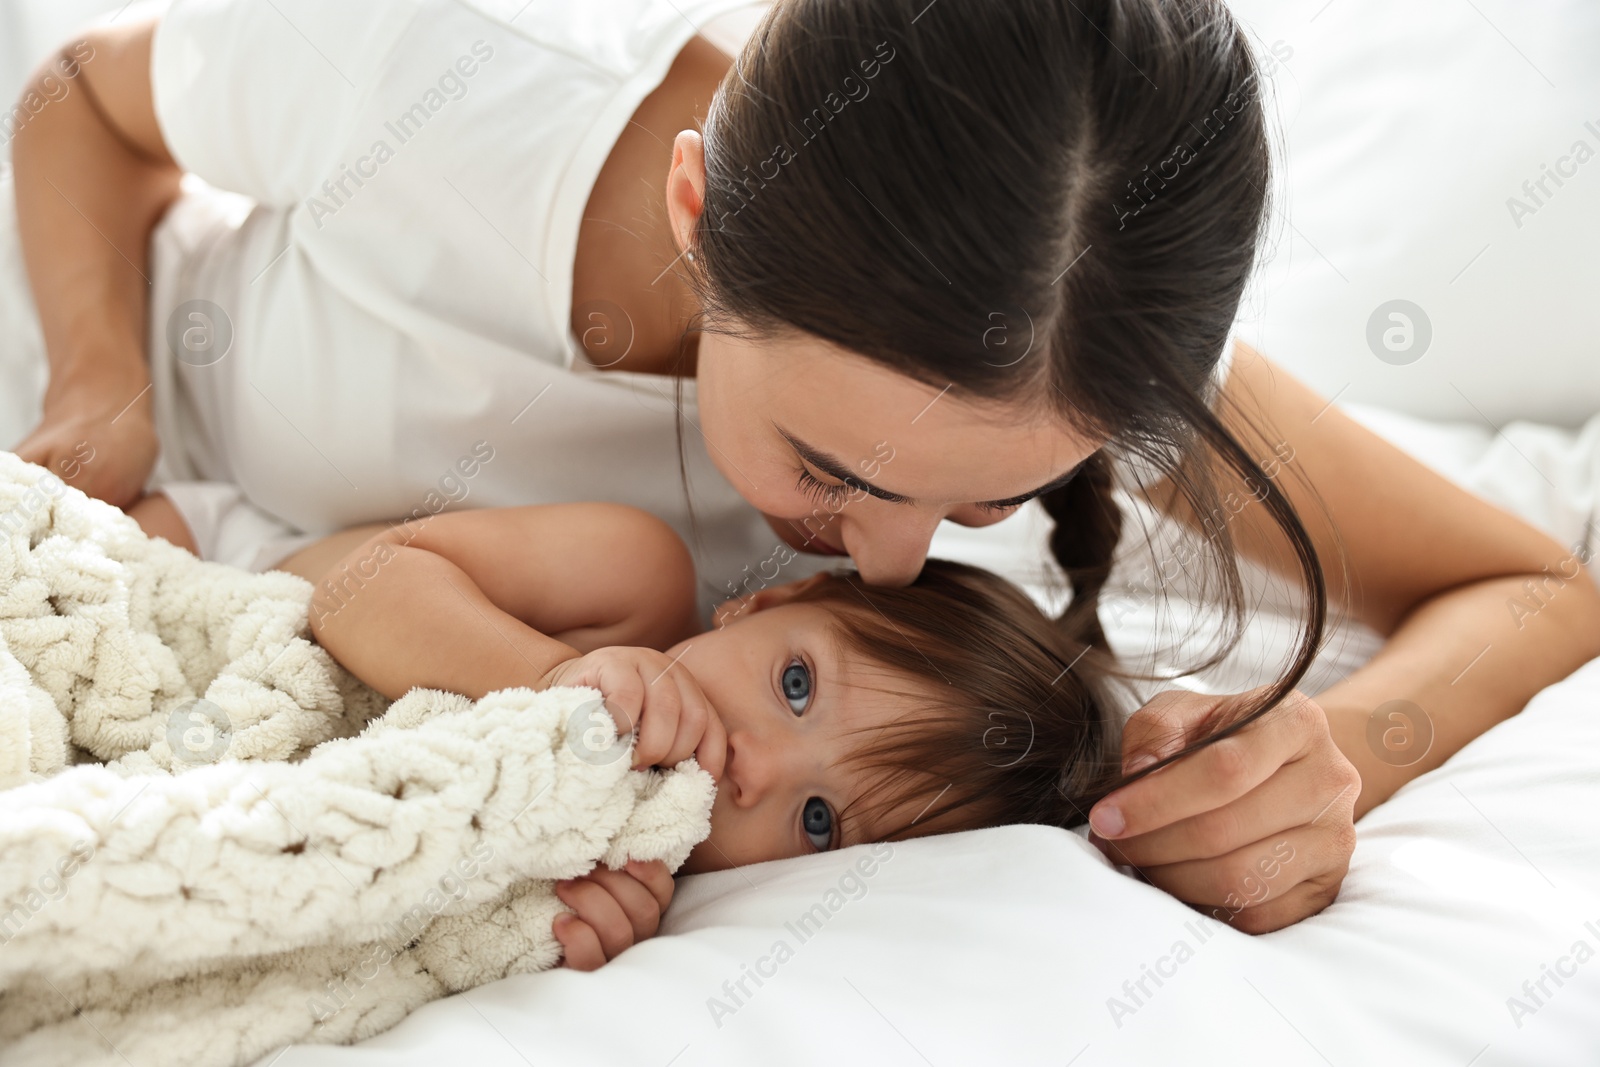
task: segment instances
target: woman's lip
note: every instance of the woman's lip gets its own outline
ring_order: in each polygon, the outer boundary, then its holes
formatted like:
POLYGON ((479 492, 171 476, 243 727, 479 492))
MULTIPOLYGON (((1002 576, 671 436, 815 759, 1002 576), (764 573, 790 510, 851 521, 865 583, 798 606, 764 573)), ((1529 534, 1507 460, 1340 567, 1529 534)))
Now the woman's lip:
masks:
POLYGON ((816 554, 820 554, 836 556, 849 556, 848 550, 834 546, 818 537, 810 535, 806 532, 802 532, 801 535, 805 549, 816 554))
POLYGON ((798 527, 791 522, 791 527, 795 529, 805 550, 818 554, 838 556, 849 556, 848 550, 834 546, 802 527, 798 527))
POLYGON ((847 549, 829 544, 804 526, 801 522, 793 519, 782 519, 769 515, 765 517, 769 525, 791 548, 810 553, 848 558, 849 554, 847 549))

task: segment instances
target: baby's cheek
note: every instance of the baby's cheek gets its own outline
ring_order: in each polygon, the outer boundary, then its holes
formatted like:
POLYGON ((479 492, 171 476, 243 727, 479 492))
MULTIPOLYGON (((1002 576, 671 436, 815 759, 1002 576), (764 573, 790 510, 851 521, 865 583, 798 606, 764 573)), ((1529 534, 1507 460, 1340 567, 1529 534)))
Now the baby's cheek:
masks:
POLYGON ((720 842, 716 841, 717 833, 713 826, 712 835, 694 847, 685 863, 676 873, 680 875, 709 873, 730 868, 730 863, 724 858, 720 842))
POLYGON ((737 863, 732 857, 740 854, 734 831, 739 822, 740 812, 731 805, 729 787, 725 784, 718 788, 711 816, 711 828, 709 836, 694 847, 685 863, 676 873, 680 875, 705 873, 728 869, 737 863))

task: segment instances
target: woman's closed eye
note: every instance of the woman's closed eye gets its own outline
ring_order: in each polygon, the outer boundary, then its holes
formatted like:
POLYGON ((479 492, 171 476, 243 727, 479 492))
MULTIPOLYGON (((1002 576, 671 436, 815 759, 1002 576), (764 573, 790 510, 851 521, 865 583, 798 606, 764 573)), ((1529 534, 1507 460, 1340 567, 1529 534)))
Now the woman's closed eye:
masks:
POLYGON ((831 510, 837 511, 850 501, 853 494, 859 495, 861 490, 850 482, 830 483, 821 480, 804 467, 799 467, 796 488, 810 499, 831 510))
POLYGON ((811 672, 803 662, 794 659, 785 668, 780 679, 780 686, 783 697, 792 711, 797 715, 804 714, 811 700, 813 687, 811 672))

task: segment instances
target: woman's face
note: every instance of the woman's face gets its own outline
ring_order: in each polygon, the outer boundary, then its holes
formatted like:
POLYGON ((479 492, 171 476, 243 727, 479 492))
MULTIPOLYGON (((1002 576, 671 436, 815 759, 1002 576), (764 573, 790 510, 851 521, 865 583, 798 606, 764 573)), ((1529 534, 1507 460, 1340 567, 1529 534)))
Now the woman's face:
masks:
POLYGON ((795 549, 850 556, 866 582, 881 585, 905 585, 919 574, 936 527, 944 518, 968 526, 988 525, 1011 514, 1027 500, 1066 481, 1101 443, 1077 434, 1038 408, 967 399, 919 382, 819 340, 801 336, 754 345, 726 335, 706 333, 700 337, 697 372, 700 425, 711 459, 747 501, 764 513, 779 535, 795 549))
MULTIPOLYGON (((1074 433, 1046 413, 1051 404, 1011 405, 965 399, 917 381, 813 337, 799 335, 752 345, 726 335, 700 334, 696 372, 702 431, 711 457, 726 478, 792 548, 849 556, 864 579, 874 585, 908 585, 921 570, 935 529, 944 518, 972 527, 997 522, 1037 494, 1064 482, 1102 444, 1074 433)), ((666 208, 679 250, 688 250, 702 212, 705 186, 704 145, 700 132, 686 129, 676 136, 666 189, 666 208)))

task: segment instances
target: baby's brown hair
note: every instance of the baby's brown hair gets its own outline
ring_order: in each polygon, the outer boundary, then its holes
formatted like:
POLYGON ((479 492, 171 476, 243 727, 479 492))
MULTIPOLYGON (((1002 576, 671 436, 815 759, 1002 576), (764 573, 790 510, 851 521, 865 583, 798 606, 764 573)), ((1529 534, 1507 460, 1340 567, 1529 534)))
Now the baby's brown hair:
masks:
POLYGON ((929 560, 915 583, 899 589, 867 585, 854 571, 833 575, 795 595, 794 602, 833 607, 841 647, 895 674, 920 680, 913 693, 927 701, 891 728, 866 731, 850 760, 874 783, 866 798, 840 814, 843 820, 860 820, 877 840, 1017 823, 1039 823, 1071 828, 1086 821, 1089 807, 1121 779, 1120 725, 1113 680, 1119 675, 1093 633, 1080 634, 1046 615, 1021 589, 992 572, 953 562, 929 560), (891 811, 915 810, 923 795, 929 798, 921 813, 896 825, 885 821, 891 811))

